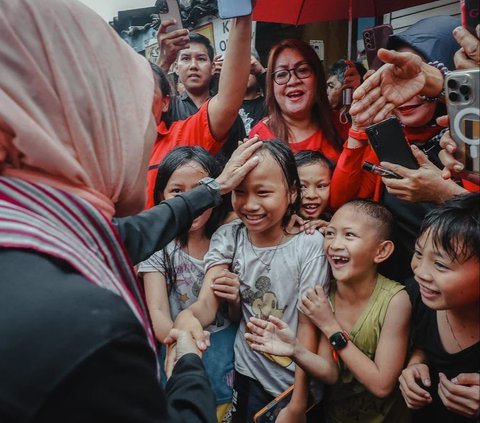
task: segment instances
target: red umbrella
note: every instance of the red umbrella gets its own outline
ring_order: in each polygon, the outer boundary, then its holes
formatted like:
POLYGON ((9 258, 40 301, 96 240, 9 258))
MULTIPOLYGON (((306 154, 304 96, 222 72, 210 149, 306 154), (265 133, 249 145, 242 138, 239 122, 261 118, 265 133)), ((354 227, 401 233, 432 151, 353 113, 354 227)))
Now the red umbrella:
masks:
POLYGON ((431 2, 433 0, 257 0, 253 14, 253 19, 259 21, 291 24, 297 25, 321 21, 325 21, 345 19, 356 17, 366 17, 379 16, 397 10, 431 2), (348 15, 351 9, 351 16, 348 15))

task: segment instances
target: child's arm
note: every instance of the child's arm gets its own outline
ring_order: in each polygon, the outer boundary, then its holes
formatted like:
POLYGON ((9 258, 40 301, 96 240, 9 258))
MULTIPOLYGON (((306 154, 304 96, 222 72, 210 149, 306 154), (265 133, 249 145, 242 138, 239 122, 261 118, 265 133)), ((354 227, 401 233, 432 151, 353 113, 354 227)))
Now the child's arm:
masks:
POLYGON ((268 321, 261 319, 251 317, 247 325, 251 333, 246 332, 245 337, 250 343, 251 348, 258 352, 262 352, 279 356, 286 356, 291 358, 299 366, 316 378, 330 384, 335 383, 338 376, 338 369, 331 357, 331 352, 328 342, 322 333, 318 347, 318 355, 311 351, 302 344, 301 344, 287 324, 280 319, 270 315, 268 321))
POLYGON ((220 300, 214 293, 212 288, 212 284, 216 277, 224 272, 228 267, 227 263, 211 267, 206 273, 204 279, 197 301, 191 305, 188 309, 182 311, 177 317, 174 324, 174 328, 179 328, 188 331, 197 342, 198 347, 204 351, 209 344, 208 337, 202 329, 212 323, 215 318, 219 306, 220 300))
MULTIPOLYGON (((294 387, 292 398, 286 407, 281 410, 276 420, 277 423, 306 422, 306 414, 308 398, 308 376, 300 366, 296 366, 295 370, 294 387)), ((313 324, 303 313, 299 312, 299 318, 297 332, 298 342, 302 344, 306 350, 313 354, 317 347, 318 343, 318 337, 316 329, 313 324)))
POLYGON ((428 391, 424 390, 422 386, 429 388, 431 384, 429 369, 426 363, 427 363, 426 356, 423 350, 416 348, 413 352, 406 368, 402 372, 399 378, 401 392, 409 409, 419 409, 431 403, 432 399, 428 391))
MULTIPOLYGON (((362 384, 374 395, 380 398, 388 396, 395 387, 406 358, 411 310, 411 304, 406 293, 403 289, 391 299, 386 315, 373 361, 352 343, 348 342, 346 347, 338 351, 339 356, 358 381, 362 384)), ((343 329, 337 320, 322 289, 309 290, 307 296, 302 298, 300 309, 320 328, 327 338, 343 329)))
POLYGON ((240 288, 240 283, 238 275, 225 269, 223 272, 218 272, 212 282, 212 287, 213 291, 216 296, 225 300, 228 302, 228 311, 229 319, 236 322, 240 321, 241 315, 240 288))
POLYGON ((166 280, 163 274, 159 272, 149 272, 143 274, 144 285, 145 289, 146 302, 151 319, 155 336, 158 341, 163 343, 173 326, 173 322, 171 318, 168 297, 166 280))

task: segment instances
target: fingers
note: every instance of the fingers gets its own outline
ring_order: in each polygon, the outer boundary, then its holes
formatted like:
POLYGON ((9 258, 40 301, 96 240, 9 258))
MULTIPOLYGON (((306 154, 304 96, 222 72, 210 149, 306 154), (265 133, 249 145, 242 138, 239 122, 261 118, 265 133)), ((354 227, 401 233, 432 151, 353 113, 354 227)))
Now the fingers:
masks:
POLYGON ((462 373, 452 379, 452 383, 460 385, 471 385, 480 386, 480 373, 462 373))
POLYGON ((468 417, 472 417, 478 414, 480 397, 477 386, 473 388, 455 384, 446 377, 443 373, 439 373, 439 377, 438 394, 442 402, 447 409, 468 417))
POLYGON ((453 35, 456 40, 459 44, 465 53, 468 58, 478 64, 480 63, 480 40, 463 27, 459 26, 453 30, 453 35))
POLYGON ((432 401, 431 395, 417 383, 422 382, 424 386, 430 386, 430 379, 428 367, 425 365, 421 364, 410 366, 403 370, 399 378, 400 385, 400 389, 408 407, 412 409, 416 409, 424 406, 432 401))

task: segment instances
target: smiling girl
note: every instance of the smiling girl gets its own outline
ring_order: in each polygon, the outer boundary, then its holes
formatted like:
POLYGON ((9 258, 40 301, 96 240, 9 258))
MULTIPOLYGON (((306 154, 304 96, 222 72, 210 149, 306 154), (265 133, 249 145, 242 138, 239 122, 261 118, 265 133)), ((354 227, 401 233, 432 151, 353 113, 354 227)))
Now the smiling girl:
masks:
POLYGON ((285 144, 279 141, 265 142, 257 154, 260 161, 256 168, 248 174, 232 195, 232 205, 239 219, 219 228, 212 238, 210 249, 205 259, 206 273, 198 301, 178 316, 175 325, 190 330, 199 341, 199 345, 203 348, 203 329, 214 319, 219 303, 218 298, 214 295, 216 282, 212 285, 214 278, 230 269, 239 276, 242 319, 235 341, 235 369, 233 422, 251 423, 255 413, 295 382, 295 388, 291 402, 279 415, 277 422, 302 422, 305 417, 307 393, 307 379, 303 371, 287 358, 254 353, 245 338, 246 323, 251 316, 266 320, 270 316, 277 316, 288 322, 309 351, 317 348, 317 336, 314 326, 297 308, 300 297, 309 288, 319 284, 326 289, 329 279, 329 272, 322 246, 323 236, 317 231, 311 235, 302 234, 290 235, 285 229, 291 214, 299 200, 299 180, 293 154, 285 144))

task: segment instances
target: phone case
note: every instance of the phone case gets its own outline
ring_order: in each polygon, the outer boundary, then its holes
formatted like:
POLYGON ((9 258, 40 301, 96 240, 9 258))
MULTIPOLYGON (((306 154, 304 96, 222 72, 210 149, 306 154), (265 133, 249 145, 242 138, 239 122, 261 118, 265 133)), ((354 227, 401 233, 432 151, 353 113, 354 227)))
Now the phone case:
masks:
POLYGON ((389 37, 393 32, 392 25, 387 24, 380 25, 365 29, 363 32, 363 39, 368 63, 369 69, 378 70, 384 63, 377 57, 377 53, 380 48, 386 48, 388 43, 389 37))
POLYGON ((183 28, 183 25, 180 11, 179 4, 177 0, 165 0, 159 3, 159 10, 160 22, 164 22, 166 20, 171 19, 175 19, 177 23, 167 28, 167 32, 171 32, 183 28))
POLYGON ((293 392, 293 385, 279 395, 273 400, 255 414, 254 419, 254 423, 271 423, 275 422, 276 418, 281 410, 288 405, 291 399, 293 392))
POLYGON ((461 18, 462 26, 466 28, 471 33, 476 36, 475 28, 480 22, 480 14, 479 16, 480 8, 480 0, 460 0, 461 18))
POLYGON ((371 145, 380 160, 401 165, 407 168, 416 169, 419 167, 417 162, 404 135, 400 122, 396 117, 391 117, 383 121, 370 126, 365 129, 371 145))
POLYGON ((252 5, 251 0, 218 0, 218 5, 219 17, 223 19, 228 19, 243 16, 250 15, 252 12, 252 5))
POLYGON ((447 110, 449 117, 450 135, 457 145, 456 158, 464 164, 466 171, 480 172, 480 69, 476 68, 474 69, 462 70, 454 71, 448 74, 445 80, 445 90, 447 110))

